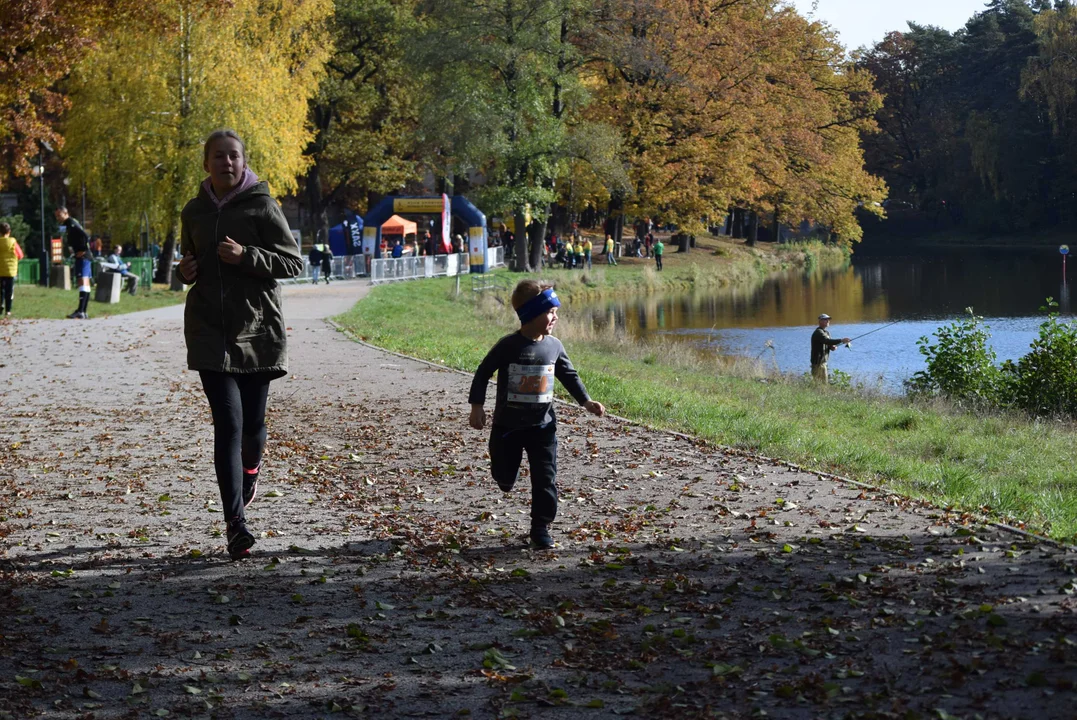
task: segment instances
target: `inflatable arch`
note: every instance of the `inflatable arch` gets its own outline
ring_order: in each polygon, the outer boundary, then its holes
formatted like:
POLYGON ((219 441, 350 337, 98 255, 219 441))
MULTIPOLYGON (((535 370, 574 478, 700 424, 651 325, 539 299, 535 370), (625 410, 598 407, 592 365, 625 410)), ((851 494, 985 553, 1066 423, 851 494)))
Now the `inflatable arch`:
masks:
POLYGON ((445 194, 438 196, 402 197, 386 197, 371 209, 363 219, 362 253, 369 258, 380 257, 381 227, 393 214, 437 214, 441 215, 442 238, 450 238, 450 217, 456 216, 468 224, 468 247, 471 273, 486 273, 488 236, 486 216, 463 196, 449 197, 445 194))

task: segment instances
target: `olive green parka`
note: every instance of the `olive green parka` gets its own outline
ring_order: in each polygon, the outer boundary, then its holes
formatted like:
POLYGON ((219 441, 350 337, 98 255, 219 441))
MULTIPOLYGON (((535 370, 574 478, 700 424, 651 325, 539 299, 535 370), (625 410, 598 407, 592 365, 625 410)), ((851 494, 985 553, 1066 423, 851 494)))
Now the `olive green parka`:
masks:
POLYGON ((204 187, 184 208, 181 217, 181 255, 193 253, 197 261, 197 277, 188 291, 184 315, 184 331, 190 369, 235 373, 268 373, 275 377, 286 375, 288 365, 286 335, 281 292, 277 279, 297 277, 303 271, 303 260, 281 209, 269 192, 267 183, 259 182, 218 208, 204 187), (245 248, 241 260, 236 266, 220 261, 216 248, 227 236, 245 248))

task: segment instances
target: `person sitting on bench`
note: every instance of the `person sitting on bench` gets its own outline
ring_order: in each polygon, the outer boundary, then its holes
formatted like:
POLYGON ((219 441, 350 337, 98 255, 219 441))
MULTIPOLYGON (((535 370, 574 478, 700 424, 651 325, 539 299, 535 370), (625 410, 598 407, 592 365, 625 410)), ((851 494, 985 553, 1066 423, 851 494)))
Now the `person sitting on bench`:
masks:
POLYGON ((127 292, 132 295, 136 294, 139 281, 139 277, 130 271, 128 264, 124 262, 120 254, 118 246, 113 246, 111 253, 101 265, 106 271, 119 273, 123 276, 125 281, 127 292))

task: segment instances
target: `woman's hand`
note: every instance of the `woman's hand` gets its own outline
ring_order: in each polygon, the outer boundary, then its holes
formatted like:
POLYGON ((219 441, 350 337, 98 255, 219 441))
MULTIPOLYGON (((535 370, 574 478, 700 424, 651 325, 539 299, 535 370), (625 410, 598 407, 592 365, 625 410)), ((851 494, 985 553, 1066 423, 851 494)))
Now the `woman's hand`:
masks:
POLYGON ((244 253, 244 247, 236 242, 227 235, 222 243, 218 244, 217 249, 219 259, 227 264, 236 265, 241 261, 244 253))
POLYGON ((193 284, 197 278, 197 269, 198 265, 197 260, 193 253, 188 252, 181 260, 179 266, 180 274, 187 284, 193 284))

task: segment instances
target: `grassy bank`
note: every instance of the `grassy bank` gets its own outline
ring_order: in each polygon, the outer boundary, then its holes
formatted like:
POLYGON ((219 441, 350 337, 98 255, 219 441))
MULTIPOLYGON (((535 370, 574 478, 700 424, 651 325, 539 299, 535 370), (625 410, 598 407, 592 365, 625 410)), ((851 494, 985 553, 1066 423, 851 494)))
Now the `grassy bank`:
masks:
POLYGON ((620 257, 616 266, 608 266, 604 255, 595 256, 591 270, 545 270, 542 276, 556 283, 561 296, 578 300, 592 298, 681 291, 695 289, 760 283, 773 273, 791 269, 812 269, 816 267, 839 267, 848 262, 849 256, 843 248, 815 243, 795 245, 765 245, 750 249, 741 241, 705 236, 698 240, 696 248, 685 254, 676 252, 675 246, 666 244, 663 272, 656 272, 653 258, 620 257))
MULTIPOLYGON (((769 375, 749 362, 733 362, 691 350, 679 344, 665 345, 626 338, 573 320, 571 302, 566 302, 557 334, 565 343, 592 394, 613 412, 658 427, 672 429, 874 483, 948 507, 982 511, 1060 539, 1072 540, 1077 532, 1077 481, 1072 472, 1077 457, 1072 426, 1007 417, 967 414, 946 406, 817 387, 801 379, 769 375)), ((505 296, 454 294, 451 279, 378 287, 354 309, 336 319, 372 344, 469 371, 474 369, 493 342, 516 327, 505 296)), ((616 287, 642 287, 643 280, 620 279, 611 273, 604 280, 616 287)))
MULTIPOLYGON (((19 285, 15 287, 12 319, 59 319, 64 318, 76 309, 78 302, 78 290, 62 290, 32 285, 19 285)), ((183 302, 185 294, 169 290, 164 284, 147 290, 141 288, 135 297, 122 292, 120 302, 116 304, 98 303, 91 298, 88 311, 91 318, 99 318, 158 308, 183 302)))

